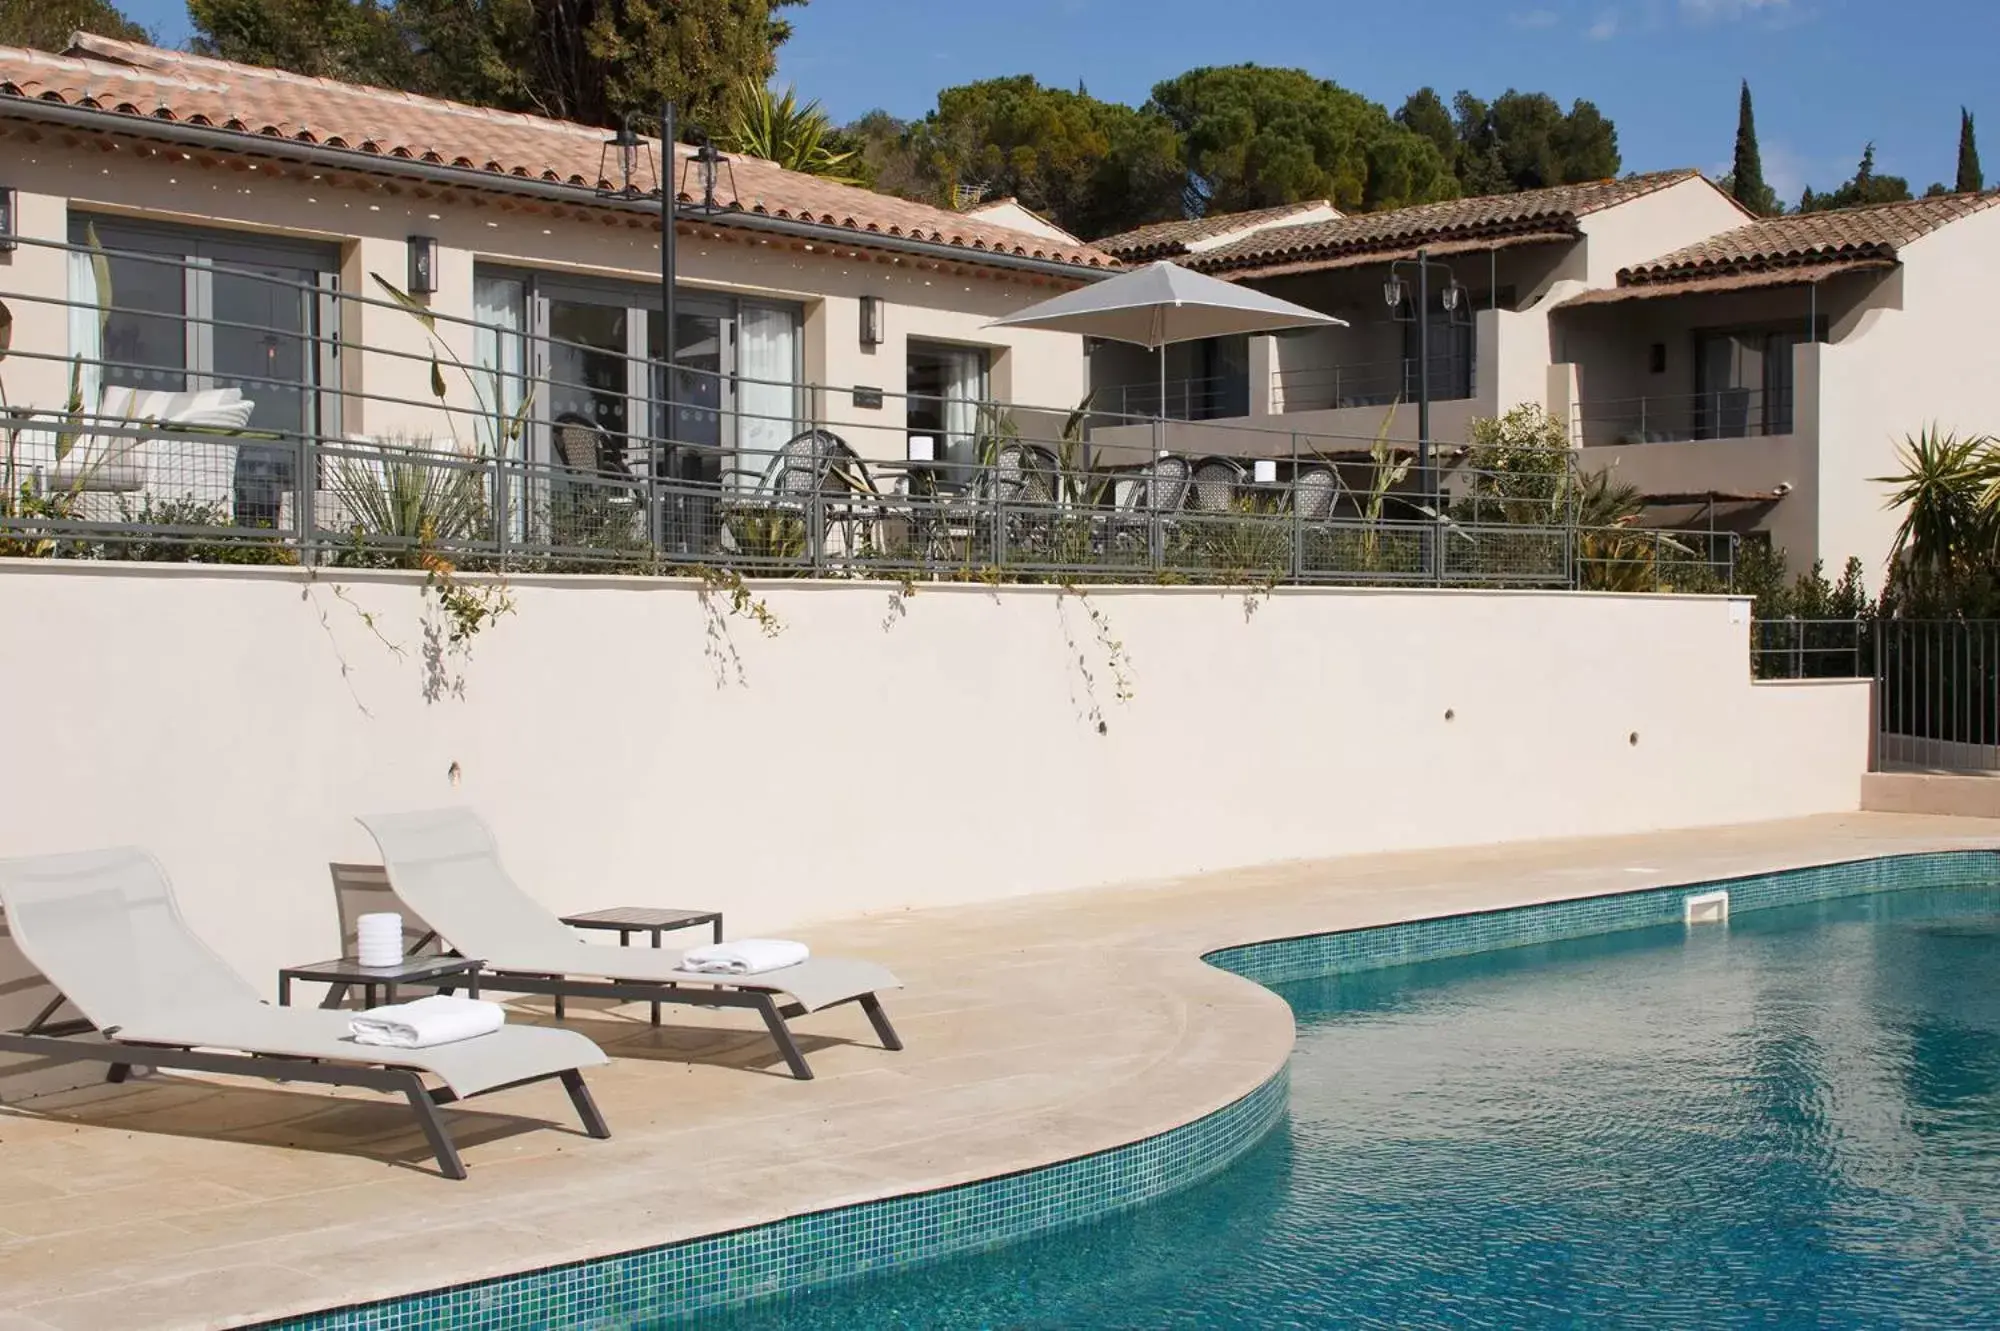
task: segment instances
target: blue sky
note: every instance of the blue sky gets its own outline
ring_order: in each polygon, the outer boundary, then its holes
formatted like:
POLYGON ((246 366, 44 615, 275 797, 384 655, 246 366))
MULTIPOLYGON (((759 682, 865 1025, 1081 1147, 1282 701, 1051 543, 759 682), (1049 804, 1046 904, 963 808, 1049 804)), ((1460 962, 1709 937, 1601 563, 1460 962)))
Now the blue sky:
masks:
MULTIPOLYGON (((790 12, 797 34, 783 52, 781 74, 843 121, 879 105, 905 118, 923 114, 941 86, 1023 71, 1064 87, 1082 81, 1097 96, 1139 103, 1155 82, 1196 65, 1245 62, 1300 66, 1395 107, 1408 92, 1429 83, 1448 95, 1463 86, 1488 97, 1510 86, 1593 100, 1617 123, 1626 170, 1727 167, 1734 136, 1737 80, 1748 76, 1754 92, 1767 179, 1790 201, 1806 182, 1826 190, 1850 175, 1866 141, 1876 142, 1878 170, 1908 176, 1914 188, 1953 179, 1958 107, 1968 104, 1986 129, 1988 178, 2000 178, 2000 5, 1986 0, 1549 0, 848 0, 812 0, 790 12)), ((174 45, 188 34, 182 0, 127 0, 126 11, 174 45)))

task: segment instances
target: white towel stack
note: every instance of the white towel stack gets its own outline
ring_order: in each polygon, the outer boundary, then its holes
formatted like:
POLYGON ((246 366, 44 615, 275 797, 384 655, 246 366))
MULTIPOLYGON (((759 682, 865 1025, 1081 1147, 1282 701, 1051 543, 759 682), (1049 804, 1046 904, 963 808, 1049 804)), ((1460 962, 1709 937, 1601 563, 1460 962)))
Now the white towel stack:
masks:
POLYGON ((683 969, 704 973, 744 975, 761 973, 795 966, 808 960, 810 954, 806 945, 794 941, 771 939, 743 939, 732 942, 702 946, 684 953, 680 963, 683 969))
POLYGON ((357 924, 358 943, 357 958, 361 965, 368 967, 394 967, 403 960, 403 924, 398 912, 361 914, 357 924))
POLYGON ((376 1007, 357 1014, 348 1025, 356 1043, 394 1048, 417 1049, 477 1038, 498 1030, 505 1024, 505 1010, 493 1002, 436 994, 407 1003, 376 1007))

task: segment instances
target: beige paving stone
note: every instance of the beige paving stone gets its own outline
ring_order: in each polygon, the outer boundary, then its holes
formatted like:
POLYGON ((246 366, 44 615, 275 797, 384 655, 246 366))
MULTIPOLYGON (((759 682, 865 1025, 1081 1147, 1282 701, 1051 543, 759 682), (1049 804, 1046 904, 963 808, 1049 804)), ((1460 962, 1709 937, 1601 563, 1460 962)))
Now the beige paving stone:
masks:
MULTIPOLYGON (((672 1007, 655 1029, 644 1005, 574 1006, 571 1023, 615 1056, 590 1082, 616 1135, 604 1143, 583 1138, 559 1089, 524 1087, 447 1111, 472 1175, 462 1184, 436 1178, 420 1135, 397 1103, 359 1092, 176 1076, 54 1097, 0 1116, 0 1331, 231 1326, 682 1239, 832 1206, 985 1177, 1122 1145, 1186 1123, 1250 1091, 1284 1063, 1294 1036, 1288 1007, 1274 994, 1201 963, 1200 954, 1236 943, 1905 851, 2000 844, 1996 823, 1894 815, 1853 815, 1766 825, 1275 865, 931 912, 910 911, 814 927, 815 948, 882 959, 908 983, 888 1004, 909 1049, 896 1055, 873 1046, 867 1023, 850 1008, 801 1021, 816 1080, 791 1081, 753 1017, 672 1007)), ((516 1003, 514 1021, 550 1021, 545 1001, 516 1003)))

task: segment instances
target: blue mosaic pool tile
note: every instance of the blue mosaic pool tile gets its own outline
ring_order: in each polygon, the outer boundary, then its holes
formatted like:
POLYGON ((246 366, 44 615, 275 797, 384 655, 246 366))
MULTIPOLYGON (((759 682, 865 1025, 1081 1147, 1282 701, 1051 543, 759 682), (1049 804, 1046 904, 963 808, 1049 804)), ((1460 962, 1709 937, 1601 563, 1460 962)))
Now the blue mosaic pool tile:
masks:
POLYGON ((827 1211, 713 1236, 514 1275, 466 1286, 262 1324, 285 1331, 519 1331, 542 1327, 622 1327, 676 1317, 865 1276, 872 1272, 986 1249, 1136 1207, 1212 1175, 1254 1145, 1281 1119, 1289 1097, 1289 1071, 1282 1070, 1251 1093, 1198 1121, 1136 1143, 1013 1175, 827 1211))
MULTIPOLYGON (((731 1232, 418 1295, 262 1324, 271 1331, 526 1331, 530 1328, 617 1328, 672 1319, 866 1276, 870 1273, 995 1247, 1144 1204, 1224 1169, 1282 1118, 1289 1093, 1288 1073, 1282 1070, 1253 1092, 1201 1120, 1134 1144, 999 1178, 802 1216, 731 1232)), ((1275 984, 1682 921, 1685 896, 1725 888, 1733 914, 1881 891, 1941 888, 1991 882, 2000 860, 1993 852, 1965 851, 1859 861, 1258 943, 1209 954, 1211 964, 1262 983, 1275 984)))
POLYGON ((1910 855, 1823 865, 1696 884, 1647 889, 1257 943, 1213 952, 1204 959, 1220 968, 1269 986, 1488 951, 1682 922, 1684 898, 1696 892, 1727 890, 1732 914, 1875 892, 1947 887, 1993 881, 2000 859, 1993 851, 1965 851, 1910 855))

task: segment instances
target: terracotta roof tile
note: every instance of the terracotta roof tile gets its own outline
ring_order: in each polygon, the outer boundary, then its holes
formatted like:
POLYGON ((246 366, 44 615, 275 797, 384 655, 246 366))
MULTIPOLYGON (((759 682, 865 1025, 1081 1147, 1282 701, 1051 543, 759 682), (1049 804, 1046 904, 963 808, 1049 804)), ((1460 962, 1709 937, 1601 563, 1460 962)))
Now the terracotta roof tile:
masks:
MULTIPOLYGON (((0 115, 7 97, 45 100, 147 118, 211 124, 299 143, 340 144, 393 161, 442 162, 491 174, 598 188, 605 133, 587 126, 282 72, 79 33, 68 56, 0 46, 0 115)), ((939 208, 791 172, 757 159, 733 158, 720 183, 718 203, 759 214, 884 235, 1093 268, 1115 265, 1114 258, 1088 245, 1072 245, 965 217, 939 208)), ((677 161, 693 151, 681 144, 677 161)))
POLYGON ((1189 242, 1204 240, 1242 230, 1268 227, 1300 212, 1332 206, 1327 200, 1313 200, 1262 209, 1213 214, 1197 218, 1168 220, 1139 227, 1092 241, 1095 247, 1128 261, 1166 257, 1188 252, 1189 242))
POLYGON ((1230 273, 1282 264, 1293 268, 1317 259, 1407 248, 1425 242, 1573 229, 1577 218, 1700 176, 1696 170, 1684 169, 1507 194, 1452 200, 1301 225, 1268 229, 1188 258, 1188 266, 1212 273, 1230 273))
POLYGON ((1621 284, 1617 286, 1591 289, 1559 302, 1554 309, 1568 309, 1684 295, 1814 284, 1855 273, 1888 271, 1896 266, 1892 258, 1854 258, 1835 262, 1807 264, 1771 269, 1742 268, 1712 271, 1697 277, 1621 284))
POLYGON ((1620 286, 1682 281, 1734 272, 1817 265, 1840 260, 1893 259, 1903 246, 1957 219, 2000 203, 2000 191, 1983 194, 1938 196, 1902 202, 1763 219, 1620 272, 1620 286))

